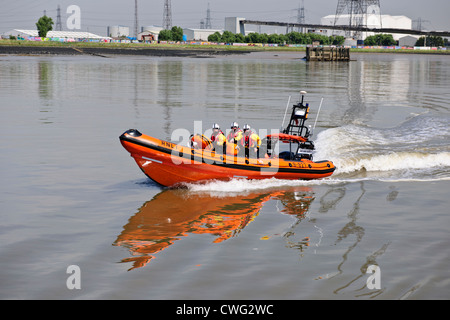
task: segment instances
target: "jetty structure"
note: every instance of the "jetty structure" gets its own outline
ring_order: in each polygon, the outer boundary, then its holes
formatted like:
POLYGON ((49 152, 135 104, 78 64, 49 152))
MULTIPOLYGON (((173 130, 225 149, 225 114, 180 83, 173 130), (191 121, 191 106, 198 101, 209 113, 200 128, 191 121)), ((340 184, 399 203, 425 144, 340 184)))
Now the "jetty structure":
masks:
POLYGON ((350 49, 343 47, 321 46, 317 46, 313 47, 306 47, 306 60, 309 61, 350 61, 350 49))

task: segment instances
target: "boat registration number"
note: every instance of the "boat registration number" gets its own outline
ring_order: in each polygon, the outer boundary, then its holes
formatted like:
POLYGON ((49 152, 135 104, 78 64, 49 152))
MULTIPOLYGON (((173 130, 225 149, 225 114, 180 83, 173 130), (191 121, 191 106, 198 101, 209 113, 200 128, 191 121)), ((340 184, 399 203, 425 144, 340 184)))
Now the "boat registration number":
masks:
POLYGON ((290 162, 289 165, 289 167, 305 168, 308 168, 309 167, 308 164, 301 162, 290 162))

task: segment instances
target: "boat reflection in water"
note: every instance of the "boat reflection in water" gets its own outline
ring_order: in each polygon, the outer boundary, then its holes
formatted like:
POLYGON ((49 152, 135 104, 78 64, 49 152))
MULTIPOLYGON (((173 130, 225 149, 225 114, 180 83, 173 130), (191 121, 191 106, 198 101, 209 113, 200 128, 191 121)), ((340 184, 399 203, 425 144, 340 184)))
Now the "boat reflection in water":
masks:
POLYGON ((159 252, 169 247, 176 241, 182 239, 190 234, 210 234, 214 236, 213 243, 219 243, 225 240, 238 235, 259 213, 264 204, 270 200, 279 200, 284 207, 279 210, 284 214, 294 215, 301 221, 307 212, 310 205, 314 199, 312 190, 306 186, 280 190, 268 190, 243 194, 237 194, 222 196, 201 192, 194 192, 184 189, 168 189, 163 191, 142 206, 135 215, 131 217, 114 243, 114 245, 127 248, 132 256, 124 259, 120 262, 130 262, 134 264, 129 270, 145 266, 159 252))

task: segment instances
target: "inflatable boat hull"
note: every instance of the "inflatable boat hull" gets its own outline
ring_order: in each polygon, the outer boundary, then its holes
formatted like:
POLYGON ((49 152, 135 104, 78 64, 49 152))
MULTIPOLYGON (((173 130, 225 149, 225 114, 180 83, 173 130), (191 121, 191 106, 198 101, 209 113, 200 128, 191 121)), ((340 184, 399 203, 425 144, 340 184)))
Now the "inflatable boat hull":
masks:
POLYGON ((267 179, 271 178, 284 179, 303 179, 307 180, 324 178, 333 174, 335 167, 331 161, 322 161, 314 162, 308 159, 292 160, 285 160, 277 157, 253 159, 232 155, 223 155, 210 150, 192 148, 175 144, 145 135, 134 129, 129 129, 120 136, 121 143, 134 159, 139 167, 148 177, 161 185, 169 187, 178 186, 188 183, 194 183, 212 180, 230 180, 235 178, 252 179, 267 179))

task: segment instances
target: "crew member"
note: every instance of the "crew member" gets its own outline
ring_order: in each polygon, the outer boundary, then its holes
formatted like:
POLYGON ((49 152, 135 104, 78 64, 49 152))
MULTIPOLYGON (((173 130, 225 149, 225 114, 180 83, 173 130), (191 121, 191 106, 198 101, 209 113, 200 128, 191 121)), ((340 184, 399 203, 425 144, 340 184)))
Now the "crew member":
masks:
POLYGON ((212 127, 213 132, 212 133, 210 140, 212 141, 213 145, 213 150, 215 150, 224 153, 226 152, 226 138, 222 131, 220 130, 220 126, 216 123, 214 123, 212 127))
POLYGON ((233 122, 232 124, 231 122, 231 130, 227 136, 227 144, 226 148, 227 154, 236 155, 239 153, 240 149, 238 142, 242 139, 243 135, 242 136, 242 131, 239 127, 238 123, 237 122, 233 122))
POLYGON ((242 139, 242 131, 239 127, 238 123, 237 122, 233 122, 232 124, 231 122, 231 130, 229 134, 227 136, 227 141, 231 143, 237 144, 238 141, 242 139))
POLYGON ((251 130, 250 126, 246 123, 243 128, 243 136, 240 142, 241 145, 244 149, 246 159, 247 157, 248 159, 251 153, 252 156, 256 155, 256 158, 259 158, 259 149, 261 144, 261 140, 259 136, 251 130))

